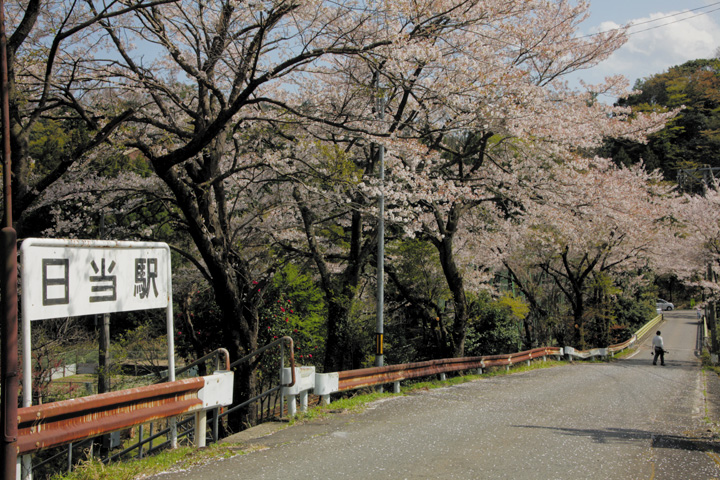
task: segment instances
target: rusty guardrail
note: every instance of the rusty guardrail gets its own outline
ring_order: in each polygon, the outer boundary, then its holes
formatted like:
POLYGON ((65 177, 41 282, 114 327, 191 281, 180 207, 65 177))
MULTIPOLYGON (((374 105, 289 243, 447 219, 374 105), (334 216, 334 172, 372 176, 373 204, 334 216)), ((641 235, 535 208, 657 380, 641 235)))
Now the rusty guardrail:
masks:
POLYGON ((232 389, 233 373, 226 371, 207 376, 191 378, 57 402, 18 409, 18 454, 25 454, 108 433, 158 419, 193 413, 204 423, 204 411, 232 403, 232 389))
POLYGON ((18 446, 20 455, 83 439, 153 420, 177 415, 201 409, 203 402, 196 394, 206 384, 203 376, 155 385, 107 393, 18 409, 18 446))
POLYGON ((624 342, 608 346, 607 351, 613 354, 617 352, 621 351, 629 347, 634 344, 637 340, 638 336, 634 333, 631 338, 624 342))
POLYGON ((511 365, 536 358, 562 355, 562 347, 542 347, 526 351, 511 354, 443 359, 403 364, 344 371, 338 372, 338 391, 342 391, 396 382, 409 379, 457 371, 486 368, 492 366, 502 366, 511 365))

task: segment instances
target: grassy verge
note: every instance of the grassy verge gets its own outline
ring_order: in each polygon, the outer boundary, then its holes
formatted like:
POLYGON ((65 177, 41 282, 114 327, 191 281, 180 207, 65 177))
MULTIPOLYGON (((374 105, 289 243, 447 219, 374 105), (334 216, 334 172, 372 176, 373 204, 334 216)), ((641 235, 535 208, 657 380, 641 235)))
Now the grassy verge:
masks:
MULTIPOLYGON (((183 447, 173 450, 166 450, 147 458, 130 460, 105 465, 94 459, 86 461, 69 474, 60 474, 53 476, 51 480, 133 480, 170 470, 181 470, 206 463, 212 460, 248 453, 250 450, 242 450, 239 445, 225 444, 214 444, 206 448, 183 447)), ((447 387, 473 381, 485 377, 493 377, 564 365, 567 362, 549 360, 532 362, 529 366, 524 363, 513 366, 508 372, 504 367, 492 368, 482 374, 460 375, 441 380, 410 382, 401 388, 401 393, 397 394, 387 392, 382 393, 368 389, 355 392, 350 396, 335 400, 329 405, 320 405, 309 409, 304 413, 300 413, 289 421, 290 425, 299 424, 343 412, 361 412, 366 406, 375 401, 424 390, 447 387)))
POLYGON ((149 457, 114 463, 106 465, 95 459, 91 459, 82 463, 73 472, 64 474, 55 474, 51 480, 132 480, 159 473, 169 470, 181 470, 204 464, 212 460, 231 457, 249 452, 240 450, 235 446, 223 444, 214 444, 203 449, 187 446, 180 447, 174 450, 168 450, 149 457))
POLYGON ((717 417, 717 412, 711 412, 710 405, 708 399, 708 375, 720 375, 720 367, 713 365, 710 355, 707 349, 703 349, 700 357, 703 370, 703 388, 702 392, 704 399, 704 420, 715 438, 720 438, 720 430, 718 427, 719 418, 713 418, 713 416, 717 417))
POLYGON ((636 352, 637 352, 638 348, 637 346, 632 346, 614 354, 611 358, 614 359, 621 359, 626 358, 632 355, 636 352))
POLYGON ((704 348, 701 354, 701 360, 703 368, 707 371, 713 372, 718 375, 720 375, 720 366, 716 366, 712 364, 710 357, 710 353, 704 348))

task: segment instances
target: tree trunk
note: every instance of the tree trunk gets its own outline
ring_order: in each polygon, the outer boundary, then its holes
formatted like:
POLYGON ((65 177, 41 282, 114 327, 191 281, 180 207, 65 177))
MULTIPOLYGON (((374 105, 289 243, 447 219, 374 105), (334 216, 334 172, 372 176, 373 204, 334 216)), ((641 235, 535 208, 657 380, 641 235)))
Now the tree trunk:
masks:
POLYGON ((460 207, 453 207, 449 214, 449 218, 446 225, 439 225, 442 234, 441 239, 433 239, 434 244, 438 250, 441 265, 449 288, 453 296, 454 308, 454 318, 451 335, 451 344, 447 353, 455 357, 463 357, 469 314, 463 278, 455 260, 453 248, 453 238, 460 216, 460 207))
POLYGON ((368 262, 377 244, 377 239, 369 238, 364 244, 363 217, 358 211, 354 211, 351 216, 349 250, 345 269, 339 274, 332 274, 316 238, 315 227, 316 217, 298 189, 294 189, 293 194, 301 215, 310 254, 317 267, 320 278, 320 285, 323 291, 328 310, 327 325, 326 348, 324 363, 324 372, 340 371, 359 365, 360 359, 353 355, 355 349, 351 343, 348 334, 351 307, 356 297, 355 293, 360 280, 360 273, 368 262))
MULTIPOLYGON (((326 345, 326 350, 324 362, 324 372, 336 372, 344 370, 349 364, 347 356, 349 346, 347 340, 348 316, 348 308, 335 301, 330 300, 328 306, 328 319, 326 345)), ((332 298, 326 291, 326 299, 332 298)))
POLYGON ((462 357, 464 354, 464 347, 466 335, 466 331, 469 315, 463 279, 456 264, 452 250, 452 241, 446 237, 441 244, 440 253, 440 259, 448 286, 453 296, 454 308, 454 317, 451 334, 449 350, 446 354, 456 357, 462 357))
MULTIPOLYGON (((227 348, 233 361, 258 349, 259 318, 258 306, 261 292, 257 292, 250 283, 251 276, 249 268, 241 257, 234 252, 225 232, 222 227, 226 223, 217 216, 224 208, 213 208, 209 205, 212 197, 207 190, 193 190, 184 180, 174 168, 164 172, 162 178, 174 194, 176 200, 188 224, 190 234, 205 263, 217 304, 222 314, 220 346, 227 348)), ((234 402, 236 404, 255 396, 257 383, 254 374, 255 364, 241 366, 235 375, 234 402)), ((231 428, 236 429, 252 423, 255 418, 253 405, 242 412, 239 419, 231 419, 231 428)), ((208 167, 208 175, 212 176, 212 168, 208 167)), ((212 162, 211 158, 204 157, 205 162, 212 162)), ((217 200, 223 197, 214 192, 217 200)))

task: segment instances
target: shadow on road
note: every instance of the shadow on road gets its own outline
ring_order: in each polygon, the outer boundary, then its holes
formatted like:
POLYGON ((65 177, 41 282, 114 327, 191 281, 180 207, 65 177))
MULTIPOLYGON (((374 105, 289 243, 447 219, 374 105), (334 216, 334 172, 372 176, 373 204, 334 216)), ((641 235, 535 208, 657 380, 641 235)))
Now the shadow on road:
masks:
POLYGON ((670 435, 659 435, 645 430, 612 428, 606 429, 580 429, 526 425, 514 425, 513 428, 538 429, 550 430, 566 436, 591 437, 595 443, 634 443, 639 440, 650 440, 652 448, 657 448, 720 453, 720 443, 701 438, 685 437, 670 435))

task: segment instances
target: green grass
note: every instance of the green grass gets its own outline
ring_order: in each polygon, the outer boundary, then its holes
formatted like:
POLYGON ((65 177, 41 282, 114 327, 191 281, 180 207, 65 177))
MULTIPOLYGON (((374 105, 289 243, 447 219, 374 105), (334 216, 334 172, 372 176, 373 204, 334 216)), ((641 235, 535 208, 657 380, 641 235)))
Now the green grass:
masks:
MULTIPOLYGON (((172 450, 166 450, 142 459, 134 459, 105 465, 94 459, 88 460, 77 467, 72 473, 54 475, 51 480, 133 480, 172 469, 177 470, 186 469, 196 465, 201 465, 217 458, 226 458, 247 453, 252 450, 244 450, 238 445, 224 443, 217 444, 201 449, 185 446, 172 450)), ((357 413, 373 402, 387 398, 391 398, 414 392, 456 385, 484 378, 520 373, 532 370, 555 367, 568 364, 565 362, 550 360, 532 362, 530 366, 523 363, 514 366, 508 371, 503 367, 492 367, 481 375, 474 374, 453 376, 443 380, 409 382, 401 388, 401 393, 379 392, 368 389, 357 391, 348 396, 335 400, 329 405, 321 405, 309 408, 308 412, 300 413, 290 420, 289 425, 300 424, 339 413, 357 413)))
POLYGON ((71 375, 53 380, 54 383, 82 382, 86 382, 97 383, 97 376, 92 374, 78 374, 76 375, 71 375))
POLYGON ((633 354, 638 350, 638 346, 632 346, 614 354, 611 358, 614 359, 620 359, 625 358, 633 354))
POLYGON ((206 463, 211 460, 221 458, 228 458, 236 455, 248 453, 248 451, 240 450, 236 446, 224 444, 215 444, 202 449, 186 446, 180 447, 174 450, 167 450, 155 455, 148 457, 113 463, 106 465, 95 459, 88 460, 80 465, 73 472, 64 474, 55 474, 51 480, 133 480, 141 476, 148 476, 172 469, 179 470, 206 463))

